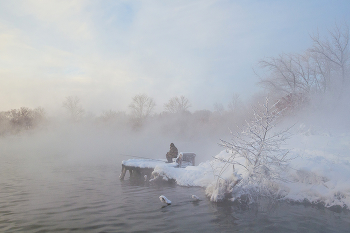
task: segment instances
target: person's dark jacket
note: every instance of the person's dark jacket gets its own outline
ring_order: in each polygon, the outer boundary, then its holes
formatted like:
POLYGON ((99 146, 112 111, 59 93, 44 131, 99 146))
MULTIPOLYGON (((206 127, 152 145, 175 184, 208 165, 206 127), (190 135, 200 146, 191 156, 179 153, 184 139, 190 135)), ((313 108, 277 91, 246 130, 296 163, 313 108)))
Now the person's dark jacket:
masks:
POLYGON ((172 158, 177 158, 178 154, 178 150, 172 142, 170 145, 170 149, 168 153, 167 151, 166 157, 168 161, 168 162, 172 162, 172 158))

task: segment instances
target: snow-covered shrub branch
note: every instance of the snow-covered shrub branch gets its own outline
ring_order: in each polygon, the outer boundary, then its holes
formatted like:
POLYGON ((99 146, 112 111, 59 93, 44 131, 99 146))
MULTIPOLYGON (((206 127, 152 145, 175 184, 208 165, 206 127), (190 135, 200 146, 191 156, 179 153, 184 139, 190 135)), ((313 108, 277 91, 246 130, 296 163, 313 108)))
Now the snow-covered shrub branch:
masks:
POLYGON ((242 166, 248 171, 248 180, 260 183, 263 179, 273 180, 277 179, 282 180, 284 179, 280 176, 280 171, 286 168, 290 159, 288 156, 288 151, 281 148, 281 146, 289 137, 288 129, 278 132, 272 132, 276 125, 276 122, 282 111, 279 111, 276 107, 277 102, 270 107, 268 98, 267 97, 265 103, 259 106, 263 108, 253 108, 254 115, 254 119, 250 122, 247 121, 247 126, 240 133, 232 134, 232 141, 230 142, 221 139, 221 145, 227 149, 232 155, 228 162, 242 166), (244 158, 244 163, 235 159, 240 157, 240 158, 244 158))
POLYGON ((223 163, 222 167, 216 171, 217 181, 215 189, 219 190, 226 181, 221 178, 222 175, 231 163, 235 171, 235 166, 240 166, 239 170, 245 172, 242 175, 242 180, 237 179, 238 175, 233 173, 234 178, 229 185, 231 189, 238 183, 242 186, 249 185, 256 185, 260 186, 263 184, 272 183, 277 180, 282 181, 288 181, 281 175, 288 167, 288 162, 292 159, 288 154, 288 150, 281 148, 285 141, 290 137, 289 128, 285 130, 277 132, 275 130, 277 121, 282 112, 276 106, 278 102, 272 105, 269 104, 269 100, 267 97, 265 103, 254 109, 253 107, 254 119, 247 123, 246 127, 238 133, 232 133, 232 141, 221 140, 220 145, 226 148, 230 155, 228 158, 215 158, 223 163))

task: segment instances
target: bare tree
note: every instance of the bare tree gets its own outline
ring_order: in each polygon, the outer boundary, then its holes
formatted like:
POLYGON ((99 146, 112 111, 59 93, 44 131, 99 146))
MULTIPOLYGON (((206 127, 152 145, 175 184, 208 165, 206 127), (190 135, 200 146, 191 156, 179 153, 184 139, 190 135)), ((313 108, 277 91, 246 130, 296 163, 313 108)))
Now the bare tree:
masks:
POLYGON ((258 63, 261 67, 266 69, 270 72, 268 77, 261 80, 260 84, 269 90, 273 93, 283 95, 293 94, 297 94, 301 93, 306 94, 310 93, 311 90, 316 90, 317 84, 319 83, 317 73, 312 65, 311 57, 309 53, 306 53, 302 55, 289 55, 283 54, 276 58, 271 58, 262 60, 258 63))
POLYGON ((255 199, 261 196, 278 197, 278 192, 271 191, 269 188, 274 186, 276 180, 287 181, 283 176, 283 171, 287 169, 289 160, 293 159, 288 156, 288 150, 282 149, 281 146, 290 135, 288 129, 278 132, 274 132, 277 121, 281 113, 276 107, 277 103, 271 106, 267 97, 265 103, 253 108, 254 118, 248 123, 244 129, 237 133, 231 133, 232 137, 232 141, 221 140, 220 145, 224 147, 228 153, 228 156, 219 155, 214 157, 216 159, 210 162, 216 182, 211 184, 207 187, 206 192, 211 201, 219 201, 227 198, 231 198, 234 192, 247 194, 248 199, 255 199), (246 171, 238 175, 237 171, 246 171), (238 166, 243 169, 237 169, 238 166))
POLYGON ((18 113, 19 113, 19 119, 22 123, 24 125, 25 129, 28 129, 32 127, 33 115, 33 111, 26 107, 21 107, 18 113))
POLYGON ((242 182, 248 183, 260 183, 266 180, 283 180, 280 174, 287 166, 290 159, 288 156, 288 151, 280 148, 281 146, 289 136, 288 129, 280 132, 273 132, 277 120, 281 113, 276 107, 277 103, 271 106, 270 107, 268 99, 267 97, 265 103, 258 108, 253 108, 254 118, 251 122, 247 122, 246 128, 240 133, 232 134, 232 142, 221 140, 221 146, 225 147, 231 154, 230 158, 225 162, 229 164, 243 166, 248 174, 247 179, 242 182), (242 163, 237 160, 239 158, 245 158, 245 163, 242 163))
POLYGON ((70 117, 73 121, 77 121, 81 119, 83 116, 85 112, 81 105, 80 104, 80 99, 76 96, 68 96, 64 102, 63 101, 63 106, 67 111, 69 113, 70 117))
POLYGON ((152 113, 153 109, 155 106, 156 105, 153 99, 145 94, 141 94, 133 97, 132 102, 129 106, 132 112, 132 117, 136 122, 140 124, 141 123, 152 113))
POLYGON ((240 100, 239 94, 234 93, 232 96, 231 100, 228 104, 228 109, 231 111, 229 112, 235 113, 240 107, 242 103, 241 98, 240 100))
MULTIPOLYGON (((313 41, 313 46, 310 50, 310 52, 314 53, 318 62, 321 58, 322 59, 329 64, 333 65, 329 67, 335 71, 340 70, 341 83, 342 87, 347 83, 349 78, 346 73, 349 65, 350 54, 349 53, 349 26, 345 25, 340 26, 336 24, 333 30, 329 31, 330 38, 326 38, 322 41, 318 33, 311 36, 311 38, 313 41)), ((320 72, 324 71, 324 67, 320 67, 320 72)))
POLYGON ((171 113, 181 113, 187 111, 190 106, 191 108, 191 105, 189 101, 186 97, 182 96, 178 97, 174 97, 169 100, 168 103, 165 104, 164 107, 166 110, 167 111, 171 113))
MULTIPOLYGON (((337 24, 334 29, 329 32, 329 38, 321 39, 318 33, 311 36, 313 43, 313 47, 302 54, 282 54, 277 57, 264 59, 259 62, 260 67, 268 71, 267 77, 261 78, 260 84, 279 98, 284 97, 290 97, 294 101, 308 99, 309 94, 323 94, 332 91, 337 91, 340 95, 344 92, 344 88, 349 84, 349 78, 348 71, 350 66, 349 41, 349 27, 345 26, 339 27, 337 24), (303 98, 298 97, 303 96, 303 98)), ((297 106, 301 103, 292 104, 297 106)))

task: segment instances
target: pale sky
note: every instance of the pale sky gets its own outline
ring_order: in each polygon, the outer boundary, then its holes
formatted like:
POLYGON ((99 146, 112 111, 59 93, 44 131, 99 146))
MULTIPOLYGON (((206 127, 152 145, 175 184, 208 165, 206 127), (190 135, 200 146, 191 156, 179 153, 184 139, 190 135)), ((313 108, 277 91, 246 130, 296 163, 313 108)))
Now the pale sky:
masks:
POLYGON ((189 0, 171 1, 162 0, 156 1, 146 0, 142 1, 34 0, 0 0, 0 112, 23 106, 33 108, 43 106, 48 112, 60 109, 66 96, 78 96, 86 110, 97 115, 106 110, 127 111, 132 97, 138 94, 144 93, 155 99, 157 112, 163 111, 163 105, 172 97, 184 95, 192 102, 191 111, 202 109, 212 110, 214 103, 227 104, 233 93, 238 93, 244 101, 261 89, 256 85, 258 79, 253 70, 259 60, 268 57, 276 56, 281 53, 296 53, 304 51, 311 45, 310 34, 318 30, 322 35, 337 22, 350 24, 350 1, 326 0, 259 0, 223 1, 207 0, 193 1, 189 0))

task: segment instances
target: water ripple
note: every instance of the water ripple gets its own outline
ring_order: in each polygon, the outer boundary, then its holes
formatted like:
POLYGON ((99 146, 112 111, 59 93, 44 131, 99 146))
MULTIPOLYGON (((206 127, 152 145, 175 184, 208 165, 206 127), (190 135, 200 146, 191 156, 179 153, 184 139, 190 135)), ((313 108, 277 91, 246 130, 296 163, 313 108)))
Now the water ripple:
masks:
POLYGON ((261 205, 244 207, 230 203, 210 203, 204 195, 204 190, 200 188, 181 187, 171 183, 156 184, 144 182, 140 179, 127 179, 121 183, 118 178, 120 171, 119 165, 108 164, 104 165, 84 165, 74 166, 46 159, 41 163, 37 161, 39 167, 46 169, 37 170, 28 167, 27 161, 6 157, 12 161, 0 164, 0 232, 7 232, 153 232, 231 232, 235 231, 244 232, 328 232, 346 232, 350 227, 349 212, 336 213, 326 209, 318 209, 311 206, 295 205, 284 203, 271 207, 261 205), (165 195, 172 201, 172 205, 164 206, 159 200, 159 195, 165 195), (195 194, 202 199, 198 202, 193 202, 189 195, 195 194))

